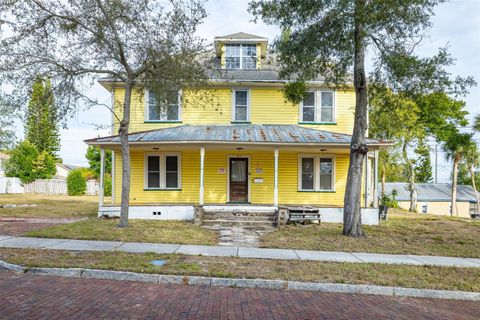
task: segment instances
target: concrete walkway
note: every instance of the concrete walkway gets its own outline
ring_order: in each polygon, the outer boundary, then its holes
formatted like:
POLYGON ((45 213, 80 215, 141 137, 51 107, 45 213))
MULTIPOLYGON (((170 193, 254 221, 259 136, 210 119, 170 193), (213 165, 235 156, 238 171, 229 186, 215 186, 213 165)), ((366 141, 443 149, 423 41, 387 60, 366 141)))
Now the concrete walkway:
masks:
POLYGON ((120 251, 134 253, 152 252, 162 254, 169 254, 173 253, 191 255, 216 256, 230 256, 246 258, 290 260, 300 260, 334 262, 373 263, 416 265, 424 265, 464 267, 480 268, 480 259, 453 257, 385 254, 337 252, 325 251, 311 251, 303 250, 258 248, 240 247, 167 244, 108 241, 77 240, 0 236, 0 247, 9 248, 30 248, 83 251, 120 251))

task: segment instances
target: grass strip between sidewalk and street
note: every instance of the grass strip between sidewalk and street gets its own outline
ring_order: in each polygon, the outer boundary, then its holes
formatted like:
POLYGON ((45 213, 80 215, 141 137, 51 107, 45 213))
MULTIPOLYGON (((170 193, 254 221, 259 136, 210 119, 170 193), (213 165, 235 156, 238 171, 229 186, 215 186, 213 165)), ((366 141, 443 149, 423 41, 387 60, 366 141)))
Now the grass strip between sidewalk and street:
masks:
POLYGON ((146 253, 142 254, 118 252, 77 252, 41 249, 22 249, 0 248, 0 259, 7 262, 29 267, 85 268, 175 275, 206 276, 228 278, 255 278, 297 281, 341 283, 407 287, 423 289, 454 290, 480 292, 480 268, 470 268, 393 265, 364 263, 345 263, 249 259, 233 257, 220 257, 190 256, 175 254, 164 254, 146 253), (153 266, 150 261, 159 259, 167 259, 167 264, 161 267, 153 266))
POLYGON ((129 226, 125 228, 118 228, 119 219, 100 219, 94 218, 68 224, 63 224, 27 232, 25 236, 33 237, 90 240, 97 240, 135 242, 165 243, 207 245, 215 245, 217 242, 217 234, 211 230, 197 226, 190 222, 168 220, 170 221, 142 220, 129 219, 129 226))

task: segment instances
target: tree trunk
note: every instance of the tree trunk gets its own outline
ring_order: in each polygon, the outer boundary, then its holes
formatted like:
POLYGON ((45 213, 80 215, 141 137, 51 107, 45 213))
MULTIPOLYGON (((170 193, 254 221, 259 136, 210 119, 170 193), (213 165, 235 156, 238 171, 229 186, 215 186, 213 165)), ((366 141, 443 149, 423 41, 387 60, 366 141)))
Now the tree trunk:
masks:
POLYGON ((417 212, 417 202, 418 196, 417 189, 415 183, 415 172, 414 167, 412 162, 409 158, 408 156, 407 149, 408 142, 404 141, 402 148, 402 155, 408 167, 409 178, 409 182, 410 200, 409 212, 417 212))
POLYGON ((453 164, 453 175, 452 184, 451 197, 452 195, 451 202, 451 216, 458 216, 458 212, 456 207, 457 189, 457 185, 458 167, 459 159, 455 154, 453 164))
POLYGON ((359 237, 364 236, 361 220, 361 192, 362 176, 364 159, 368 151, 365 140, 367 125, 367 84, 364 61, 365 59, 365 39, 363 27, 365 0, 357 0, 355 3, 355 24, 354 39, 355 43, 354 62, 354 86, 356 95, 355 118, 353 133, 350 148, 350 159, 344 201, 344 215, 343 234, 352 237, 359 237))
POLYGON ((471 175, 472 188, 473 187, 476 198, 477 205, 476 208, 476 213, 479 214, 480 212, 480 198, 476 187, 475 174, 473 166, 469 165, 468 167, 471 175))
POLYGON ((125 87, 124 109, 123 113, 123 117, 118 130, 121 142, 122 162, 122 180, 121 199, 120 220, 119 227, 128 227, 129 204, 130 184, 130 154, 128 138, 130 117, 130 108, 133 85, 133 81, 127 81, 125 87))

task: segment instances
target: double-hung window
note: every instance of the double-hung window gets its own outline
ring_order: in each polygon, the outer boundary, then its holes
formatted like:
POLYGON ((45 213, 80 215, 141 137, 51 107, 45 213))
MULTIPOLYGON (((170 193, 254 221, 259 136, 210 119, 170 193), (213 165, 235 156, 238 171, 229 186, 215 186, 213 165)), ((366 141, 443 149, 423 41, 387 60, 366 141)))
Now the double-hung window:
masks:
POLYGON ((181 188, 180 182, 181 180, 181 155, 178 153, 154 153, 154 154, 145 154, 145 189, 177 189, 181 188))
POLYGON ((335 160, 334 156, 315 155, 299 155, 299 179, 298 183, 300 191, 335 191, 334 183, 335 179, 334 166, 335 160))
POLYGON ((318 90, 316 91, 308 91, 301 105, 301 109, 300 116, 301 122, 322 123, 332 123, 335 121, 334 116, 335 102, 334 91, 330 90, 318 90))
POLYGON ((172 90, 168 92, 162 97, 157 97, 151 90, 146 90, 146 114, 145 121, 180 121, 180 92, 172 90))
POLYGON ((225 61, 227 69, 256 69, 257 56, 256 51, 256 44, 225 44, 225 61))
POLYGON ((240 89, 236 90, 233 90, 232 105, 233 108, 232 113, 232 122, 249 122, 249 111, 250 107, 249 106, 250 102, 249 91, 248 89, 240 89))

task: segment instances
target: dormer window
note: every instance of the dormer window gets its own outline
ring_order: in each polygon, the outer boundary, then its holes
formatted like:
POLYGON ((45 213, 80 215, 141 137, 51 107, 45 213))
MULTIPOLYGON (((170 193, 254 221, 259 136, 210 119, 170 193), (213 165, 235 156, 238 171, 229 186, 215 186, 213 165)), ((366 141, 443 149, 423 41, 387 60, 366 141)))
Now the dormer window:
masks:
POLYGON ((227 69, 256 69, 257 56, 255 44, 225 44, 226 49, 225 50, 226 56, 225 61, 227 69))

